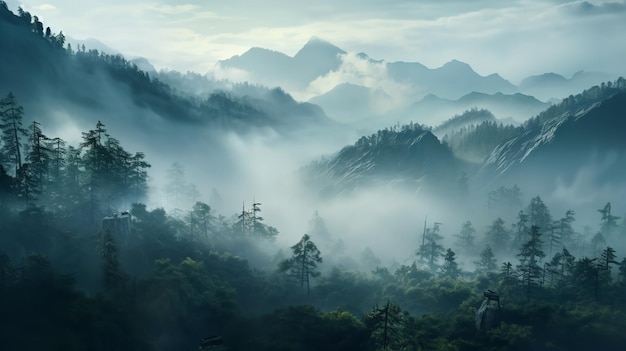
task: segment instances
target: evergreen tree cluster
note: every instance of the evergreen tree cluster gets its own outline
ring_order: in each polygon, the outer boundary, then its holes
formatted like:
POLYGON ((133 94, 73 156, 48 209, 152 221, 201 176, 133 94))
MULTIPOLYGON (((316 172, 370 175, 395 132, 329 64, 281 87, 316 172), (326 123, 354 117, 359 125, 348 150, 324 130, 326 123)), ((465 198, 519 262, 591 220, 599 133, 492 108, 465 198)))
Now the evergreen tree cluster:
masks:
POLYGON ((24 111, 13 94, 10 93, 0 101, 0 110, 2 138, 0 144, 0 171, 3 180, 2 184, 4 196, 0 201, 3 206, 12 206, 18 200, 24 204, 35 203, 46 206, 57 211, 86 206, 93 223, 104 211, 116 208, 123 201, 142 201, 148 192, 148 175, 147 170, 150 166, 143 152, 130 153, 121 146, 120 141, 108 134, 103 123, 98 121, 95 128, 82 134, 82 142, 77 146, 68 145, 64 140, 58 137, 49 137, 44 134, 40 123, 33 121, 28 128, 23 125, 24 111))

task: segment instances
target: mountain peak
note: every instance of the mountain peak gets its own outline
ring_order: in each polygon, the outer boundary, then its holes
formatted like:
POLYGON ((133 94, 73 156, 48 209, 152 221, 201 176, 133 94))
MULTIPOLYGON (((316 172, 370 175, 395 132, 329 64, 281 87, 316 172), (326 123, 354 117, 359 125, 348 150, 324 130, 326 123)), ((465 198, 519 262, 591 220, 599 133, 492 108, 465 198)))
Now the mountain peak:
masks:
POLYGON ((454 59, 441 66, 444 68, 459 70, 464 70, 473 71, 473 70, 470 65, 464 62, 454 59))
POLYGON ((331 43, 313 35, 307 42, 296 54, 294 58, 300 57, 304 55, 319 54, 329 54, 333 56, 340 54, 345 54, 346 52, 331 43))

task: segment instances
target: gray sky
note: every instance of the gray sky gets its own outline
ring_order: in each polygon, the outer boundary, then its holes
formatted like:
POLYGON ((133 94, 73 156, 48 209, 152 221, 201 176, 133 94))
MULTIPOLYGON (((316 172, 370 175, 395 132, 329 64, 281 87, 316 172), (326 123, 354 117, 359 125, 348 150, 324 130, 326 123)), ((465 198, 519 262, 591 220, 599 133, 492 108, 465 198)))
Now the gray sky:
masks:
POLYGON ((292 55, 312 36, 320 37, 348 51, 366 52, 374 59, 417 61, 433 69, 455 58, 468 63, 480 74, 498 73, 515 83, 527 75, 554 72, 569 76, 580 69, 618 74, 626 74, 626 1, 513 0, 509 1, 465 0, 376 0, 264 0, 203 0, 170 1, 158 0, 105 0, 101 1, 49 0, 8 0, 9 8, 16 11, 18 4, 37 16, 56 33, 61 30, 68 36, 78 39, 96 38, 127 56, 142 56, 148 58, 156 67, 204 73, 211 69, 218 60, 242 53, 254 46, 268 48, 292 55))

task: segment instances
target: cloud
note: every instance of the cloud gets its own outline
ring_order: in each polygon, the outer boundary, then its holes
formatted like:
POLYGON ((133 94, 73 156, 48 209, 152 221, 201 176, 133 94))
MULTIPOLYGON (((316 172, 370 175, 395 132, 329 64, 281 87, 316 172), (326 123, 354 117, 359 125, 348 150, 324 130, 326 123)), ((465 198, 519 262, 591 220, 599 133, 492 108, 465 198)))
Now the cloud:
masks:
POLYGON ((306 100, 311 97, 323 94, 331 90, 341 83, 348 83, 366 87, 372 89, 373 95, 370 103, 377 113, 383 113, 393 109, 401 105, 405 105, 409 99, 412 88, 408 85, 399 83, 394 80, 388 75, 387 66, 386 62, 378 62, 354 53, 348 53, 340 56, 341 60, 341 65, 338 69, 316 79, 309 84, 307 91, 301 94, 294 94, 299 98, 306 100))
POLYGON ((47 11, 56 10, 56 8, 54 5, 45 3, 47 4, 43 4, 34 6, 32 7, 36 10, 43 11, 47 11))
POLYGON ((171 15, 175 15, 192 13, 198 9, 198 6, 190 4, 173 5, 159 4, 155 4, 148 7, 153 11, 162 14, 171 15))
MULTIPOLYGON (((569 75, 579 70, 624 71, 621 63, 626 55, 626 47, 618 45, 626 28, 622 15, 626 6, 624 1, 584 2, 521 0, 498 2, 484 0, 468 1, 453 0, 445 1, 341 1, 289 2, 270 0, 262 3, 245 0, 209 3, 198 0, 187 0, 176 5, 162 0, 136 1, 109 0, 97 4, 60 0, 53 3, 57 11, 45 11, 44 24, 73 37, 95 37, 114 46, 126 56, 145 56, 159 68, 165 67, 182 71, 192 70, 203 73, 211 69, 217 61, 242 53, 254 46, 274 49, 292 56, 312 35, 323 37, 347 51, 366 52, 372 57, 395 61, 417 61, 431 67, 438 67, 454 58, 467 62, 482 75, 498 72, 507 79, 520 80, 529 75, 552 71, 569 75)), ((33 9, 40 3, 24 1, 24 6, 33 9)), ((9 1, 15 8, 18 2, 9 1)))

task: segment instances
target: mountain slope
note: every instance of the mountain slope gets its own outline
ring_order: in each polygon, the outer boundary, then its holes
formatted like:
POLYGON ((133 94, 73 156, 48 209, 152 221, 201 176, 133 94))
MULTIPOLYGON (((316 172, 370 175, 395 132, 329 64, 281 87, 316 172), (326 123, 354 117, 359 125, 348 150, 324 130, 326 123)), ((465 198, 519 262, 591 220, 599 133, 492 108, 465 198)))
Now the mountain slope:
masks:
POLYGON ((408 187, 408 189, 426 191, 440 189, 457 179, 459 174, 459 163, 455 158, 451 150, 440 142, 430 131, 418 125, 406 125, 402 127, 381 130, 370 136, 361 138, 353 145, 347 146, 327 159, 323 159, 310 165, 303 170, 306 182, 315 189, 320 189, 320 194, 328 196, 344 193, 349 193, 369 186, 380 185, 387 186, 391 185, 408 187))
POLYGON ((103 116, 112 121, 123 121, 127 127, 135 124, 142 129, 145 122, 159 123, 164 121, 191 123, 242 130, 257 127, 268 127, 285 130, 299 127, 305 124, 321 125, 330 123, 321 109, 311 105, 298 103, 282 91, 265 89, 267 98, 240 96, 229 92, 215 91, 203 96, 191 96, 176 91, 166 84, 154 79, 121 56, 102 54, 95 50, 70 52, 64 48, 64 37, 60 34, 52 34, 49 38, 31 29, 30 18, 16 16, 5 8, 0 8, 0 42, 4 43, 0 55, 0 92, 3 96, 11 90, 32 117, 52 119, 54 115, 74 116, 73 123, 83 124, 82 129, 103 116))
POLYGON ((522 132, 517 136, 496 147, 487 159, 479 174, 482 179, 498 184, 519 182, 531 180, 531 187, 537 191, 552 191, 558 186, 572 186, 584 177, 589 191, 599 186, 620 185, 626 176, 626 145, 624 138, 626 107, 626 80, 620 78, 616 83, 601 87, 596 86, 578 95, 565 99, 561 104, 552 107, 526 123, 522 132))

